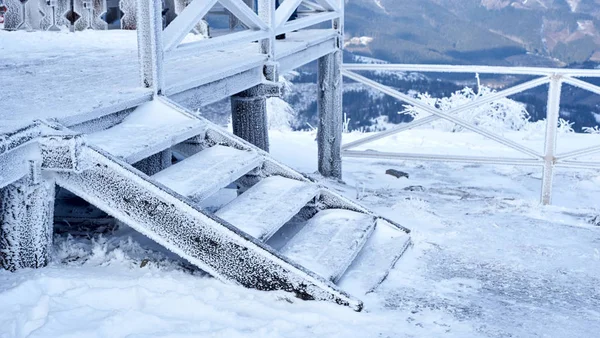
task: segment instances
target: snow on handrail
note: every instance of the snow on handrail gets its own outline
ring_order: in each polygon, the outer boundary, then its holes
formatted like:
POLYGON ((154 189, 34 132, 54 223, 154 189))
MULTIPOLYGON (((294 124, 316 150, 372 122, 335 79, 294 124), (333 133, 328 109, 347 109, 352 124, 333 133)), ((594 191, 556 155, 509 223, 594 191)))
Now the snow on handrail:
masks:
POLYGON ((600 69, 581 69, 559 68, 529 67, 482 66, 478 65, 440 65, 418 64, 364 64, 344 63, 343 69, 351 71, 402 71, 425 72, 448 73, 471 73, 492 74, 546 76, 551 76, 556 75, 578 77, 600 77, 600 69))

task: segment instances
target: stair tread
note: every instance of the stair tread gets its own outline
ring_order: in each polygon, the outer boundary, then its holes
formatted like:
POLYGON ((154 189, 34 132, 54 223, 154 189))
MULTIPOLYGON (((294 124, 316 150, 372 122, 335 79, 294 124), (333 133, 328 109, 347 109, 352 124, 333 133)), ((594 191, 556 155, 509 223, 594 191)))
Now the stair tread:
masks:
POLYGON ((386 221, 379 219, 374 232, 365 245, 359 254, 339 281, 338 285, 350 293, 356 296, 363 295, 371 291, 384 281, 395 264, 405 251, 411 242, 409 234, 391 225, 386 221))
POLYGON ((265 241, 304 207, 311 199, 315 197, 320 187, 310 182, 294 180, 278 176, 273 176, 265 179, 255 185, 215 213, 217 216, 257 239, 265 241))
POLYGON ((182 195, 190 197, 198 201, 202 200, 215 193, 220 189, 231 183, 261 164, 263 157, 254 151, 239 150, 231 147, 217 145, 206 149, 152 176, 153 179, 165 186, 182 195))
POLYGON ((375 216, 342 209, 328 209, 320 212, 310 219, 302 229, 282 248, 281 253, 297 263, 327 279, 336 282, 352 262, 371 234, 375 226, 375 216))
POLYGON ((205 124, 201 121, 181 113, 157 100, 153 100, 138 107, 119 124, 105 130, 87 135, 86 138, 89 143, 97 146, 111 154, 121 158, 131 164, 157 153, 198 134, 205 124))

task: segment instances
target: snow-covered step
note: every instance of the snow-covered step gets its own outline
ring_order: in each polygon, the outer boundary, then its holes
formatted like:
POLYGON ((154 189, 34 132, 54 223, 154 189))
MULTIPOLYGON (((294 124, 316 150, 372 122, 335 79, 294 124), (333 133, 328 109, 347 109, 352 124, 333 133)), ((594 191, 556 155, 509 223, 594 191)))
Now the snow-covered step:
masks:
POLYGON ((376 220, 375 216, 342 209, 329 209, 318 213, 282 248, 281 253, 295 262, 331 281, 337 281, 346 270, 367 241, 375 227, 376 220))
POLYGON ((177 111, 159 100, 153 100, 138 107, 119 124, 108 129, 87 135, 86 139, 88 143, 99 147, 112 155, 120 158, 131 164, 171 147, 201 133, 205 124, 200 120, 177 111))
POLYGON ((390 271, 398 260, 410 245, 411 243, 410 235, 403 231, 395 227, 384 220, 378 218, 376 227, 373 233, 359 254, 339 281, 338 285, 343 289, 356 296, 361 296, 375 289, 388 275, 390 271))
POLYGON ((317 195, 319 188, 315 183, 290 179, 279 176, 271 176, 258 183, 231 202, 216 212, 217 216, 257 239, 265 241, 273 235, 276 231, 296 214, 312 199, 317 195))
POLYGON ((240 150, 230 147, 217 145, 206 149, 152 176, 154 180, 168 187, 181 195, 190 197, 197 201, 203 200, 239 178, 261 164, 264 158, 255 151, 240 150))

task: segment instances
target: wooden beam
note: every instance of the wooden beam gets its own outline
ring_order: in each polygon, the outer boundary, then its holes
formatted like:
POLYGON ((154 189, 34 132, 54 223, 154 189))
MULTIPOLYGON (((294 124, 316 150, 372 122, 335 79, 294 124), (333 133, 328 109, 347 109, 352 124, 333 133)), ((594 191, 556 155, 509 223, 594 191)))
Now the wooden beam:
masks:
POLYGON ((299 6, 303 0, 285 0, 276 11, 276 16, 275 27, 279 27, 285 24, 289 19, 293 13, 299 6))
POLYGON ((168 25, 164 31, 164 40, 163 47, 165 52, 168 52, 177 47, 186 35, 190 33, 192 29, 208 12, 217 2, 217 0, 194 0, 168 25))
POLYGON ((279 68, 281 73, 287 72, 318 59, 337 50, 335 41, 336 35, 332 35, 329 39, 325 40, 314 45, 307 46, 303 45, 304 49, 294 51, 294 52, 278 58, 276 60, 279 64, 279 68))
POLYGON ((219 80, 208 83, 168 96, 179 104, 191 110, 195 110, 206 105, 220 101, 254 86, 262 80, 262 67, 255 67, 232 76, 225 77, 219 80))
POLYGON ((202 53, 207 52, 237 44, 246 42, 249 43, 269 37, 269 32, 263 31, 248 30, 244 31, 236 32, 214 38, 201 40, 183 44, 169 52, 169 57, 181 58, 187 56, 196 56, 202 53))
POLYGON ((259 18, 257 14, 252 11, 243 1, 239 0, 219 0, 220 3, 232 14, 247 26, 251 29, 255 30, 259 30, 268 31, 269 29, 268 25, 259 18))
POLYGON ((276 32, 278 34, 283 34, 292 31, 300 30, 317 24, 331 20, 338 19, 341 15, 337 12, 320 12, 320 13, 308 15, 308 16, 287 22, 285 22, 277 27, 276 32))
POLYGON ((14 149, 0 154, 0 163, 2 163, 2 170, 0 170, 0 188, 7 186, 15 182, 24 177, 29 173, 30 167, 29 161, 39 157, 39 148, 37 142, 30 142, 14 149))

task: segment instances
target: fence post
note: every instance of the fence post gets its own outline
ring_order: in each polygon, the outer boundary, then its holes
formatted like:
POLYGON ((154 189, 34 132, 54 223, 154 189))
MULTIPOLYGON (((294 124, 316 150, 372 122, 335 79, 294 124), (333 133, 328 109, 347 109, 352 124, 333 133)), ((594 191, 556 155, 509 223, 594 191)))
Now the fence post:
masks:
POLYGON ((329 177, 342 178, 341 146, 343 121, 342 120, 342 78, 341 74, 342 50, 321 57, 318 61, 317 106, 319 119, 317 140, 318 142, 318 169, 322 176, 329 177))
POLYGON ((164 58, 162 35, 162 5, 161 0, 137 0, 137 24, 138 52, 141 78, 143 87, 153 89, 155 95, 160 94, 164 86, 163 67, 163 56, 164 58))
POLYGON ((546 130, 545 139, 544 162, 542 182, 541 203, 544 205, 549 205, 552 201, 552 194, 556 148, 558 123, 560 110, 560 104, 562 84, 562 77, 556 74, 551 77, 551 80, 549 86, 547 107, 546 130))

